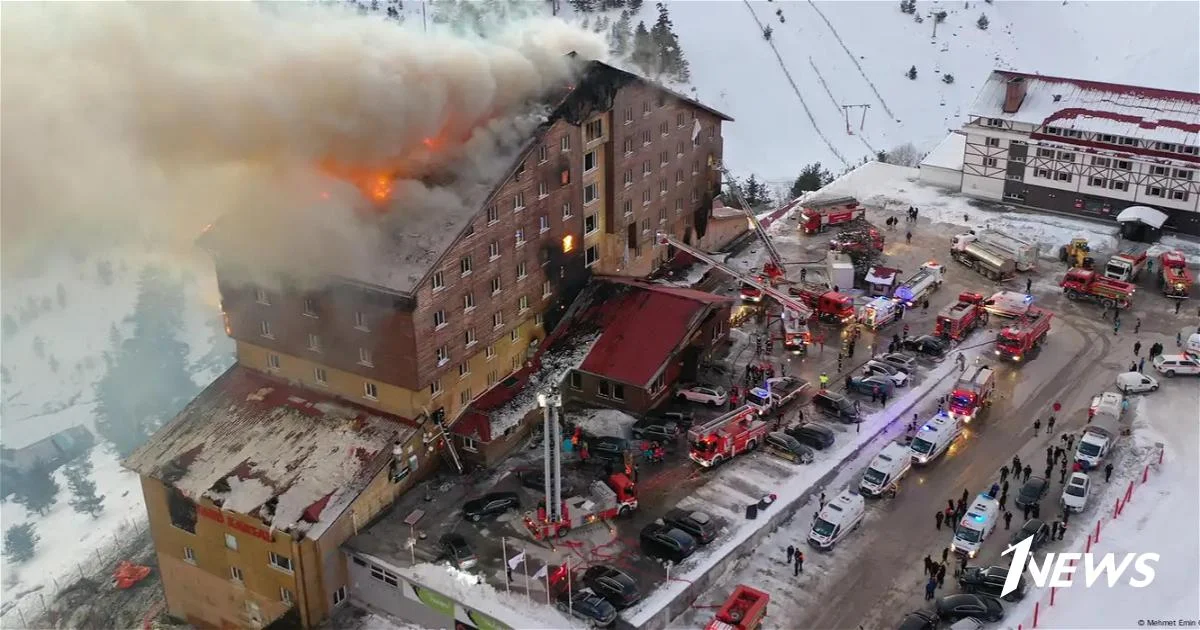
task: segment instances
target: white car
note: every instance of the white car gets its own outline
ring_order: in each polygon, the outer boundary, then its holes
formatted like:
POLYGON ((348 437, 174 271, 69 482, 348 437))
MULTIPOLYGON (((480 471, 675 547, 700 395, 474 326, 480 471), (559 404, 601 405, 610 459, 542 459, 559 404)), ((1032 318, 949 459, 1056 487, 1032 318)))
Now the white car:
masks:
POLYGON ((881 361, 871 360, 864 365, 864 373, 867 375, 877 375, 886 377, 891 380, 896 387, 904 387, 907 383, 908 375, 897 368, 881 361))
POLYGON ((1062 503, 1065 509, 1074 512, 1080 512, 1085 508, 1089 494, 1090 488, 1090 478, 1085 474, 1081 472, 1077 472, 1072 474, 1063 490, 1062 497, 1062 503))
POLYGON ((1159 386, 1157 380, 1150 376, 1135 371, 1118 374, 1116 378, 1116 383, 1119 391, 1127 394, 1132 393, 1152 392, 1157 390, 1159 386))
POLYGON ((1183 354, 1176 354, 1172 355, 1158 355, 1153 361, 1153 366, 1161 373, 1169 377, 1173 377, 1178 374, 1187 375, 1200 375, 1200 361, 1183 354))
POLYGON ((715 406, 720 406, 725 404, 727 400, 727 393, 724 389, 717 387, 701 385, 693 385, 679 388, 676 392, 677 398, 693 402, 715 406))

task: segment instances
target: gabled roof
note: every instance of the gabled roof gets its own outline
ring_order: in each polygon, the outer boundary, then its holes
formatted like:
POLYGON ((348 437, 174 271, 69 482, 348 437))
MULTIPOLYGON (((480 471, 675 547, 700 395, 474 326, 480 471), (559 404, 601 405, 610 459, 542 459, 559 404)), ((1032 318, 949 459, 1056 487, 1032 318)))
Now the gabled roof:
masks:
POLYGON ((205 496, 226 510, 257 518, 275 529, 295 531, 315 539, 390 461, 393 442, 405 442, 418 430, 413 422, 278 382, 250 369, 235 364, 198 395, 174 419, 124 462, 125 467, 174 487, 195 501, 205 496))
POLYGON ((997 70, 986 81, 970 111, 972 115, 1078 130, 1083 132, 1108 134, 1170 143, 1200 145, 1200 94, 1195 93, 997 70), (1026 95, 1015 113, 1003 112, 1008 81, 1013 78, 1024 78, 1026 95))
POLYGON ((605 278, 596 280, 608 286, 603 299, 597 300, 581 317, 601 327, 602 332, 578 369, 612 380, 644 388, 653 380, 661 367, 683 344, 714 308, 730 303, 733 299, 690 289, 655 285, 623 278, 605 278))

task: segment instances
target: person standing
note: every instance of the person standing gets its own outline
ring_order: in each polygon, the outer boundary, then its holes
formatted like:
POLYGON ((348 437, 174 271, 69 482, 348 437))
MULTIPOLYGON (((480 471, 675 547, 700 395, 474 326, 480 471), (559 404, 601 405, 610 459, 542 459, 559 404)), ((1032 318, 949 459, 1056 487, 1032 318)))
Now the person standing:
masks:
POLYGON ((794 545, 789 545, 786 550, 787 554, 787 562, 790 563, 792 562, 795 554, 796 549, 795 549, 794 545))
POLYGON ((1009 531, 1010 527, 1013 514, 1009 511, 1005 511, 1004 515, 1005 525, 1005 529, 1009 531))
POLYGON ((1009 473, 1009 469, 1007 465, 1003 465, 1000 471, 1000 477, 1001 483, 1006 483, 1006 480, 1009 473))
POLYGON ((1136 319, 1135 324, 1135 334, 1139 334, 1140 331, 1141 321, 1140 317, 1136 319))
POLYGON ((1027 483, 1031 476, 1032 470, 1030 466, 1026 464, 1023 469, 1023 481, 1027 483))
POLYGON ((911 231, 907 231, 906 234, 906 244, 912 245, 911 244, 912 238, 913 236, 911 231))
POLYGON ((1174 309, 1174 314, 1178 315, 1181 307, 1182 301, 1181 299, 1177 299, 1175 302, 1174 309))
POLYGON ((944 562, 938 566, 937 573, 937 586, 940 587, 944 586, 944 582, 946 571, 946 563, 944 562))
POLYGON ((924 575, 931 575, 934 570, 933 568, 935 564, 930 555, 927 554, 924 559, 924 575))
POLYGON ((888 395, 886 391, 882 392, 880 396, 881 405, 886 407, 888 398, 888 395))
POLYGON ((1112 474, 1113 466, 1111 462, 1106 465, 1104 470, 1105 474, 1105 483, 1109 482, 1112 474))
POLYGON ((1023 516, 1024 520, 1028 521, 1032 510, 1032 506, 1028 504, 1023 507, 1023 516))
POLYGON ((943 512, 939 510, 935 515, 935 519, 936 529, 940 531, 941 529, 944 516, 943 512))
POLYGON ((1139 360, 1137 372, 1141 373, 1145 370, 1144 369, 1145 358, 1140 358, 1139 360))
POLYGON ((1030 294, 1031 292, 1032 280, 1031 278, 1027 278, 1026 283, 1026 294, 1030 294))
POLYGON ((999 502, 999 506, 1000 510, 1006 510, 1007 495, 1006 491, 1000 495, 999 502))
POLYGON ((1141 346, 1141 345, 1140 341, 1136 341, 1133 347, 1134 347, 1134 352, 1135 356, 1138 356, 1140 352, 1141 346))
POLYGON ((1021 463, 1019 456, 1014 454, 1012 461, 1012 471, 1015 478, 1020 472, 1022 468, 1021 463))
POLYGON ((1033 518, 1040 518, 1040 503, 1034 503, 1032 507, 1032 514, 1033 518))
POLYGON ((925 600, 933 600, 937 584, 936 578, 931 576, 927 582, 925 588, 925 600))
POLYGON ((942 553, 942 564, 943 566, 946 562, 948 558, 948 548, 943 548, 942 553))
POLYGON ((1040 419, 1035 419, 1034 424, 1033 422, 1034 435, 1036 438, 1039 434, 1041 425, 1040 419))
POLYGON ((1056 420, 1055 415, 1051 415, 1048 420, 1047 427, 1048 434, 1053 433, 1056 420))
POLYGON ((794 572, 794 576, 798 576, 798 574, 803 572, 803 566, 804 556, 802 550, 797 550, 795 557, 794 572))

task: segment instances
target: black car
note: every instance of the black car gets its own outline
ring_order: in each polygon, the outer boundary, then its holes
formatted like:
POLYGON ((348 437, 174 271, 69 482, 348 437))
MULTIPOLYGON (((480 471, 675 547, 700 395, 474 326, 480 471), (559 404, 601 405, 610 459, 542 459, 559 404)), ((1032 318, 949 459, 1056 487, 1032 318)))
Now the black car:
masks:
POLYGON ((441 559, 446 560, 458 569, 467 569, 477 564, 477 557, 466 540, 461 534, 450 533, 442 536, 439 540, 439 545, 441 552, 441 559))
POLYGON ((1049 482, 1043 477, 1033 476, 1021 487, 1015 501, 1016 505, 1021 508, 1037 505, 1043 497, 1047 494, 1049 487, 1049 482))
POLYGON ((970 567, 959 576, 959 586, 965 593, 974 593, 997 597, 1013 603, 1023 598, 1026 593, 1026 583, 1022 576, 1019 580, 1016 589, 1006 596, 1001 596, 1008 573, 1008 567, 1000 566, 990 567, 970 567))
POLYGON ((833 430, 819 424, 809 423, 787 428, 784 432, 803 444, 822 451, 835 443, 835 436, 833 430))
POLYGON ((897 629, 898 630, 936 630, 938 625, 938 617, 934 612, 928 611, 916 610, 905 615, 897 629))
POLYGON ((685 532, 677 528, 664 524, 652 523, 643 528, 640 534, 640 540, 642 551, 647 556, 663 560, 667 560, 678 563, 692 555, 696 549, 697 545, 695 539, 685 532))
POLYGON ((640 601, 641 595, 636 581, 623 571, 607 565, 595 565, 587 569, 582 577, 583 584, 607 600, 618 610, 625 609, 640 601))
POLYGON ((513 492, 494 492, 466 502, 463 506, 463 517, 476 523, 486 517, 496 517, 510 510, 517 510, 520 506, 519 496, 513 492))
POLYGON ((1039 548, 1049 539, 1050 529, 1046 522, 1040 519, 1030 519, 1016 532, 1010 537, 1010 545, 1015 545, 1032 535, 1033 539, 1031 546, 1031 551, 1035 551, 1039 548))
POLYGON ((947 344, 942 339, 929 335, 924 335, 914 338, 909 338, 902 340, 901 345, 903 349, 932 357, 940 357, 944 355, 947 350, 947 344))
MULTIPOLYGON (((518 477, 523 487, 539 492, 544 493, 545 483, 545 472, 541 469, 531 469, 518 472, 518 477)), ((575 494, 575 486, 565 478, 562 482, 561 491, 564 498, 575 494)))
POLYGON ((843 394, 823 389, 813 396, 812 401, 813 406, 823 413, 844 422, 853 423, 858 421, 859 413, 853 402, 843 394))
POLYGON ((662 518, 666 524, 681 530, 693 537, 701 544, 706 544, 714 540, 718 532, 718 524, 709 514, 695 510, 673 509, 662 518))
POLYGON ((632 425, 631 430, 632 436, 636 439, 667 440, 674 440, 677 436, 679 432, 678 425, 671 421, 656 417, 647 417, 639 420, 632 425))
POLYGON ((624 460, 625 454, 629 447, 628 442, 623 438, 608 436, 601 436, 589 439, 588 441, 589 456, 604 460, 618 462, 624 460))
POLYGON ((690 429, 694 422, 694 415, 689 411, 666 411, 656 414, 659 418, 667 421, 674 422, 680 429, 690 429))
POLYGON ((998 599, 985 595, 963 593, 945 596, 937 600, 935 605, 938 616, 944 621, 953 622, 963 618, 970 617, 989 622, 996 622, 1003 618, 1003 607, 998 599))
POLYGON ((562 611, 589 622, 596 627, 610 627, 617 618, 617 610, 611 603, 590 589, 582 589, 570 595, 569 602, 567 593, 563 593, 555 605, 562 611))
POLYGON ((900 353, 887 353, 875 357, 874 360, 887 364, 906 374, 911 375, 915 372, 917 366, 916 359, 911 355, 900 353))
POLYGON ((809 464, 814 460, 814 454, 811 448, 802 444, 795 438, 782 431, 777 431, 768 434, 763 441, 766 451, 780 458, 794 463, 809 464))

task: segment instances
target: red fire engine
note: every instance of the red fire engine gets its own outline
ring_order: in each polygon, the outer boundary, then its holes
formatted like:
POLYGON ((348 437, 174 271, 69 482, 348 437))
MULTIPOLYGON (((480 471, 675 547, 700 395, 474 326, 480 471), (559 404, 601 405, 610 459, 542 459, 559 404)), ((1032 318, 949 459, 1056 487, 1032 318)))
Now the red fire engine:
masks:
POLYGON ((789 295, 796 297, 813 309, 820 320, 842 324, 852 322, 855 316, 855 311, 852 298, 846 295, 825 288, 818 285, 806 284, 788 287, 789 295))
POLYGON ((1187 298, 1190 293, 1190 288, 1193 282, 1193 277, 1187 266, 1187 261, 1182 252, 1172 251, 1163 252, 1160 256, 1160 268, 1159 281, 1165 295, 1174 298, 1187 298))
POLYGON ((1053 315, 1051 312, 1031 305, 1025 315, 1020 317, 1011 325, 1002 329, 997 335, 995 354, 1004 359, 1010 359, 1018 362, 1025 358, 1034 358, 1049 332, 1053 315))
POLYGON ((978 327, 988 324, 989 315, 984 305, 984 298, 981 294, 970 292, 964 292, 959 295, 956 303, 948 305, 939 312, 936 322, 935 335, 945 338, 960 341, 978 327))
POLYGON ((705 630, 755 630, 760 628, 766 613, 770 597, 767 593, 744 585, 738 585, 707 626, 705 630))
POLYGON ((1060 285, 1068 299, 1075 300, 1084 299, 1098 301, 1107 308, 1127 308, 1131 306, 1136 287, 1131 283, 1103 277, 1093 270, 1075 268, 1068 271, 1060 285))
POLYGON ((638 507, 638 502, 635 485, 624 473, 614 473, 604 481, 597 480, 592 483, 588 494, 564 499, 562 509, 562 520, 555 522, 548 521, 545 505, 539 506, 536 516, 527 513, 524 518, 525 525, 536 539, 565 536, 570 530, 627 514, 638 507))
POLYGON ((837 197, 813 201, 806 204, 801 212, 800 221, 801 227, 804 233, 809 235, 821 232, 831 226, 835 226, 849 222, 856 218, 865 216, 865 210, 854 197, 837 197))
POLYGON ((972 369, 962 375, 952 392, 949 407, 950 416, 968 423, 984 408, 990 404, 995 385, 995 378, 994 371, 987 367, 982 366, 972 369))
POLYGON ((690 446, 689 458, 704 467, 713 467, 760 445, 772 428, 772 424, 760 419, 754 407, 746 405, 725 414, 701 426, 692 428, 688 435, 690 446))

